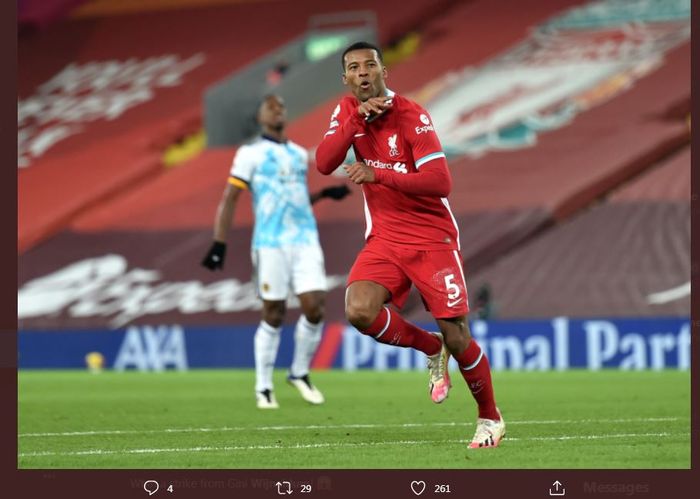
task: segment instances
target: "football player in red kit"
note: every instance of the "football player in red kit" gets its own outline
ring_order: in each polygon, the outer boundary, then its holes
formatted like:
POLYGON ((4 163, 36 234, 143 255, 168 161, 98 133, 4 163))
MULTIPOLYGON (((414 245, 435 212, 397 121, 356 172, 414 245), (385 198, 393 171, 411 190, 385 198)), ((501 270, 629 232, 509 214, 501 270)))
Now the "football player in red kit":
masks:
POLYGON ((332 114, 330 126, 316 152, 317 167, 322 174, 330 174, 343 163, 349 148, 353 147, 357 162, 344 167, 351 181, 361 186, 365 200, 366 244, 358 256, 349 274, 345 308, 348 321, 361 332, 382 343, 414 348, 427 354, 430 373, 430 396, 435 403, 440 403, 447 397, 451 384, 447 366, 450 353, 456 359, 461 373, 478 405, 477 429, 469 448, 497 447, 505 434, 505 424, 495 403, 489 363, 476 341, 471 336, 467 320, 468 300, 460 250, 459 231, 447 198, 451 189, 451 178, 445 156, 428 113, 418 104, 387 89, 385 83, 387 75, 380 50, 372 44, 358 41, 342 53, 343 83, 349 87, 353 95, 343 98, 332 114), (441 333, 430 333, 408 322, 396 311, 385 306, 391 301, 400 311, 413 284, 417 287, 427 308, 436 320, 441 333))

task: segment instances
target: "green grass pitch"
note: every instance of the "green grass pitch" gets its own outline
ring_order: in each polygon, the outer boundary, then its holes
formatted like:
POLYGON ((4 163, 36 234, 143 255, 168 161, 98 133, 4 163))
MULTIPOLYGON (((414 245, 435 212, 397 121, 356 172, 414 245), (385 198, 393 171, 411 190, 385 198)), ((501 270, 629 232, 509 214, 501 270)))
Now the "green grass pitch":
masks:
POLYGON ((217 469, 366 468, 370 469, 485 468, 515 469, 532 468, 690 468, 690 376, 688 372, 569 371, 565 372, 495 372, 494 377, 497 399, 507 425, 507 435, 498 449, 467 450, 466 443, 473 435, 476 406, 462 379, 454 372, 451 396, 441 405, 432 404, 427 393, 427 372, 321 371, 311 377, 326 396, 326 405, 310 407, 285 380, 282 369, 275 373, 276 393, 281 409, 262 411, 255 408, 252 370, 195 370, 187 372, 138 373, 59 371, 19 371, 18 468, 210 468, 217 469))

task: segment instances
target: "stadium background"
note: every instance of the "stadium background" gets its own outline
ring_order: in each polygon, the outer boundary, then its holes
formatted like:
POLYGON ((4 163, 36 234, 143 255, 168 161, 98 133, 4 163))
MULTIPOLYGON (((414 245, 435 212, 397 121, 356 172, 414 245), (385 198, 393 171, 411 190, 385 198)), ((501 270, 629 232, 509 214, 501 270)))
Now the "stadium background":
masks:
MULTIPOLYGON (((288 136, 311 150, 319 144, 337 100, 345 93, 339 79, 338 53, 356 33, 367 33, 385 49, 389 87, 422 103, 429 110, 449 158, 454 187, 449 200, 459 225, 471 302, 485 285, 491 290, 490 317, 472 317, 472 327, 497 371, 565 371, 571 368, 629 370, 690 369, 690 1, 525 0, 508 5, 482 0, 352 2, 352 13, 344 2, 245 0, 19 1, 18 15, 18 226, 18 363, 20 368, 86 368, 86 354, 99 351, 107 369, 148 371, 252 367, 252 339, 260 308, 250 281, 249 243, 253 219, 247 199, 238 205, 224 273, 211 273, 198 265, 210 242, 214 214, 236 146, 251 129, 251 105, 267 91, 278 91, 292 103, 288 136)), ((423 358, 361 338, 343 319, 344 279, 363 240, 362 195, 356 190, 341 204, 321 203, 315 206, 329 279, 326 329, 314 368, 424 370, 423 358)), ((291 360, 293 327, 299 311, 291 301, 277 365, 284 366, 291 360)), ((414 293, 405 310, 405 317, 430 328, 431 321, 414 293)), ((318 175, 312 165, 308 173, 311 191, 340 180, 318 175)))

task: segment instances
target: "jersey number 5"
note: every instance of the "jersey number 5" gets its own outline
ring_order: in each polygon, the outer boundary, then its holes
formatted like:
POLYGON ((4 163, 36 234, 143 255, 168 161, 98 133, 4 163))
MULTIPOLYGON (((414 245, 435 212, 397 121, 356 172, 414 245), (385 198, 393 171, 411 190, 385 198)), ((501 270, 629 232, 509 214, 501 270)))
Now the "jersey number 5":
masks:
POLYGON ((460 296, 460 289, 454 281, 454 274, 450 274, 445 276, 445 282, 446 288, 448 292, 448 300, 454 300, 460 296))

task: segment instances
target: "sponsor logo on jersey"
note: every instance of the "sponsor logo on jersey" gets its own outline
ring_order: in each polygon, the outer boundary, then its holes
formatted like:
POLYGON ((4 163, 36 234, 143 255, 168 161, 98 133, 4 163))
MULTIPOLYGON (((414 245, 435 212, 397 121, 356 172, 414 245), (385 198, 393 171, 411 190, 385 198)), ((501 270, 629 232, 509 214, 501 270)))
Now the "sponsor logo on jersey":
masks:
POLYGON ((397 162, 393 163, 385 163, 381 161, 377 160, 371 160, 365 159, 364 162, 369 166, 380 169, 387 169, 396 171, 396 172, 405 174, 409 172, 407 172, 407 168, 405 163, 397 162))
POLYGON ((447 300, 447 306, 449 307, 453 307, 458 304, 462 301, 462 299, 461 297, 457 299, 452 301, 447 300))
POLYGON ((390 149, 389 153, 391 157, 394 157, 399 155, 399 150, 398 152, 396 141, 397 143, 397 134, 394 134, 388 138, 388 144, 390 149))
POLYGON ((415 127, 416 134, 420 135, 421 133, 425 133, 434 132, 434 128, 433 125, 427 125, 423 126, 419 126, 415 127))
POLYGON ((419 126, 415 127, 416 134, 419 135, 422 133, 434 132, 434 128, 430 121, 430 120, 426 114, 420 114, 419 119, 425 126, 419 126))

